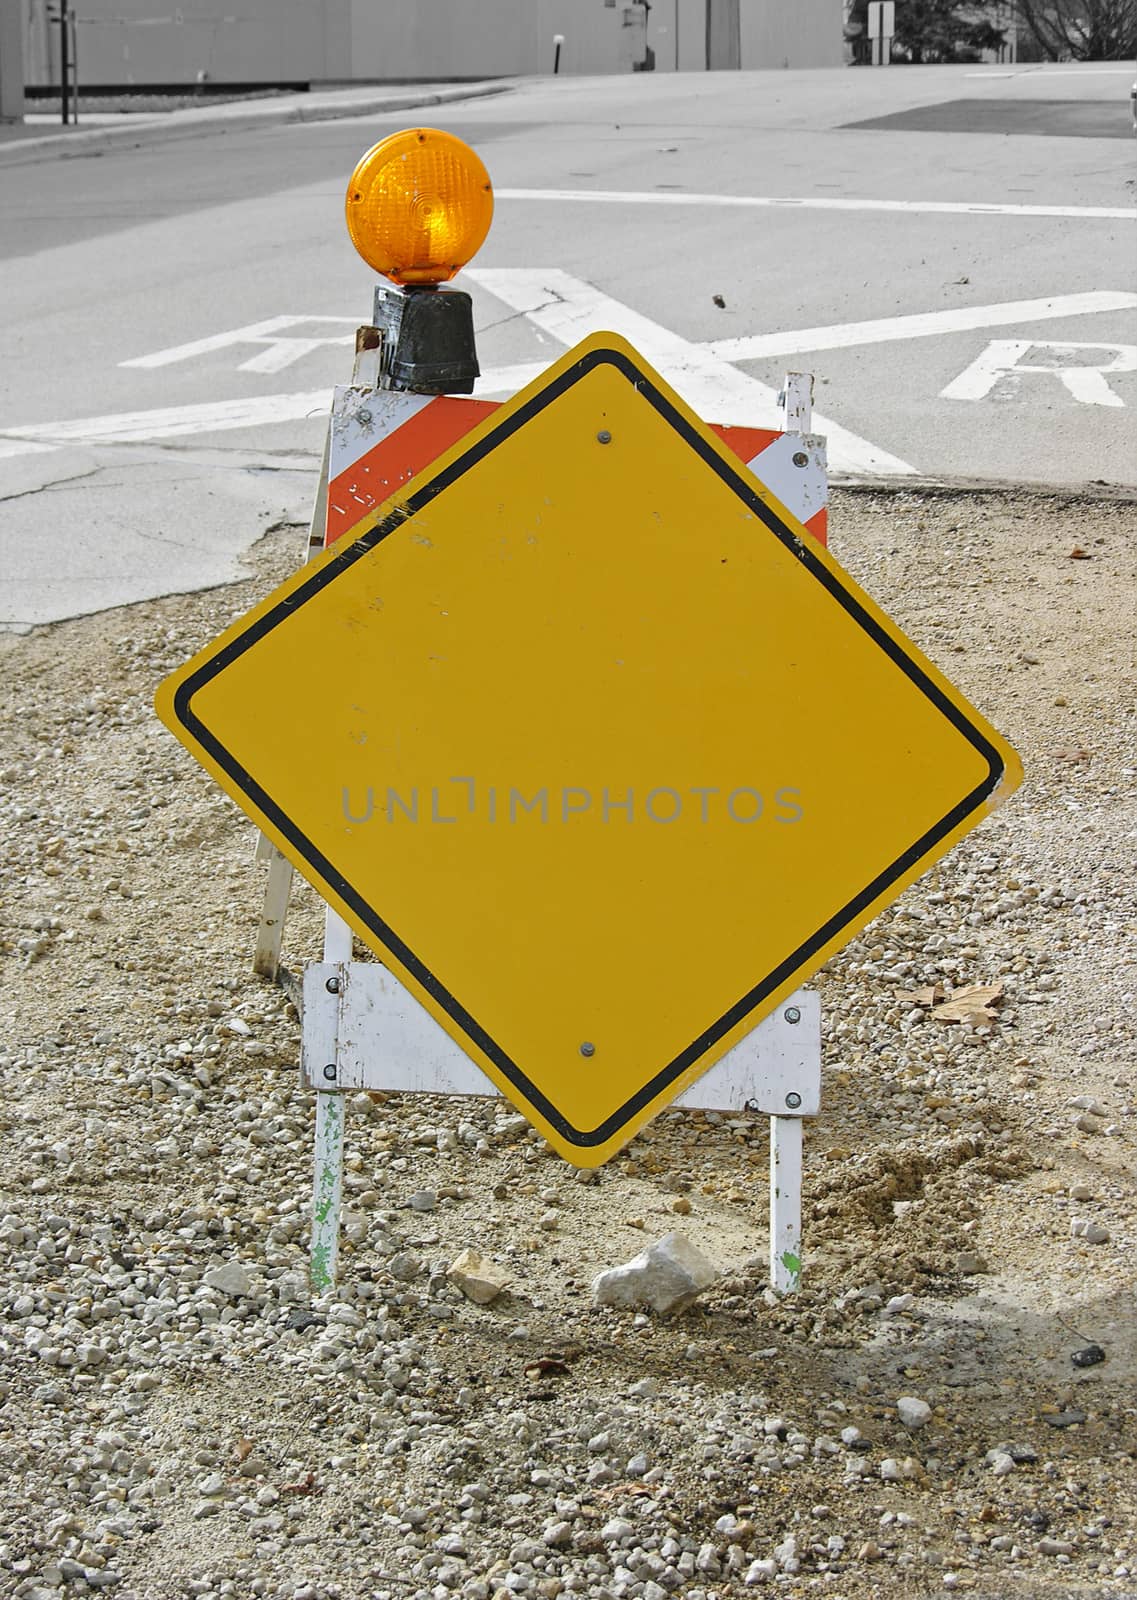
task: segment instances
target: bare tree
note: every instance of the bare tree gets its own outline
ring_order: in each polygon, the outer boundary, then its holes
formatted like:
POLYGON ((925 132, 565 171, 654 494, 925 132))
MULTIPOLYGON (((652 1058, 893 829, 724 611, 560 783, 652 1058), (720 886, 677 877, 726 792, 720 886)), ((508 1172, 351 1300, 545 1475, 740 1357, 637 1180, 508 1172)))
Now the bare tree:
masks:
POLYGON ((1005 42, 1005 30, 996 27, 987 9, 981 5, 959 0, 905 0, 896 10, 894 46, 905 52, 913 63, 920 64, 959 61, 979 61, 983 50, 997 51, 1005 42))
MULTIPOLYGON (((998 51, 1006 42, 1006 29, 996 26, 996 13, 1000 8, 983 0, 904 0, 896 6, 893 42, 893 60, 907 60, 915 64, 981 60, 983 51, 998 51)), ((870 46, 866 29, 868 0, 849 0, 846 18, 846 36, 853 44, 854 62, 864 65, 870 58, 870 46)))
POLYGON ((1123 60, 1137 55, 1137 0, 1016 0, 1016 13, 1021 22, 1049 60, 1123 60))

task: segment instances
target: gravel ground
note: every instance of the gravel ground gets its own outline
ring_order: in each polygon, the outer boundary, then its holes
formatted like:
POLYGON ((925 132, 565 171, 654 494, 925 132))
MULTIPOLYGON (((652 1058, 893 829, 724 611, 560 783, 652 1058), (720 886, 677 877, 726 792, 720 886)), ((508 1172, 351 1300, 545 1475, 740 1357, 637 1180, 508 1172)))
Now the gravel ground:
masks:
MULTIPOLYGON (((156 682, 295 564, 299 530, 276 528, 253 552, 249 582, 0 639, 3 684, 0 1119, 7 1151, 0 1196, 0 1593, 34 1600, 106 1589, 123 1600, 256 1595, 301 1600, 551 1597, 718 1600, 755 1593, 834 1596, 1137 1596, 1134 970, 1134 504, 1130 500, 912 490, 834 495, 834 549, 851 571, 1020 748, 1029 774, 1021 792, 820 974, 826 1046, 822 1115, 807 1128, 804 1289, 781 1303, 764 1286, 767 1132, 762 1119, 666 1114, 593 1181, 582 1182, 501 1102, 361 1099, 350 1111, 342 1286, 314 1302, 305 1280, 313 1105, 297 1086, 298 1018, 284 994, 249 971, 261 881, 250 825, 158 725, 149 706, 156 682), (692 1309, 670 1319, 594 1307, 591 1277, 678 1226, 723 1273, 692 1309), (473 1306, 446 1280, 445 1265, 470 1245, 502 1264, 513 1284, 489 1306, 473 1306), (990 1022, 951 1025, 902 992, 1001 983, 990 1022)), ((319 905, 304 888, 290 913, 288 965, 319 954, 319 905)))

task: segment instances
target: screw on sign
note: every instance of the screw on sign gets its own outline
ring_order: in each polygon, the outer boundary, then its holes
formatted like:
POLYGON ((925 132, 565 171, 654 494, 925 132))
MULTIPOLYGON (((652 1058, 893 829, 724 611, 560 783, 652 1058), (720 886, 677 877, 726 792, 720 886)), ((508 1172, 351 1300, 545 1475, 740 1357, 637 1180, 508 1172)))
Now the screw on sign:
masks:
MULTIPOLYGON (((433 1021, 569 1162, 597 1167, 781 1006, 786 1024, 801 1022, 793 991, 1018 785, 1022 768, 1010 747, 628 343, 595 333, 448 448, 349 533, 236 622, 160 687, 161 718, 324 898, 344 929, 334 957, 350 980, 351 933, 364 940, 433 1021), (320 675, 296 676, 296 659, 321 660, 320 675)), ((485 190, 465 177, 454 188, 467 227, 441 227, 446 168, 426 191, 406 177, 432 142, 416 133, 399 156, 400 192, 411 197, 402 234, 384 211, 377 267, 408 285, 387 294, 383 368, 395 385, 445 369, 451 352, 429 342, 446 282, 483 221, 485 190)), ((321 1144, 321 1213, 335 1216, 336 1194, 327 1187, 341 1116, 321 1144)), ((779 1255, 800 1261, 793 1227, 784 1228, 779 1255)), ((469 374, 472 344, 448 370, 469 374)), ((326 1070, 336 1080, 334 1016, 326 1070)), ((334 1010, 346 997, 320 980, 334 1010)))

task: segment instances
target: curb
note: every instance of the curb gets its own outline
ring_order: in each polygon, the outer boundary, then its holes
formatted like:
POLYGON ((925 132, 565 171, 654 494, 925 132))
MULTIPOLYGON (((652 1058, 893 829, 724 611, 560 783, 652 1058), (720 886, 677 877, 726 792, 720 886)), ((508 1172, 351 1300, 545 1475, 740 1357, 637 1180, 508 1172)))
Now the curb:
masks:
POLYGON ((140 114, 135 125, 103 125, 92 129, 47 134, 5 143, 0 139, 0 167, 27 164, 58 158, 71 159, 100 154, 107 148, 149 146, 221 131, 246 131, 251 128, 302 123, 319 123, 484 98, 514 91, 514 80, 501 80, 430 91, 374 94, 338 100, 302 96, 279 102, 258 101, 218 108, 160 113, 152 119, 140 114))
POLYGON ((998 494, 1007 496, 1048 497, 1058 500, 1086 501, 1137 504, 1137 484, 1096 479, 1078 482, 1058 483, 1027 479, 976 478, 962 475, 940 477, 854 474, 834 473, 829 474, 829 486, 855 494, 894 495, 909 492, 949 498, 975 495, 998 494))

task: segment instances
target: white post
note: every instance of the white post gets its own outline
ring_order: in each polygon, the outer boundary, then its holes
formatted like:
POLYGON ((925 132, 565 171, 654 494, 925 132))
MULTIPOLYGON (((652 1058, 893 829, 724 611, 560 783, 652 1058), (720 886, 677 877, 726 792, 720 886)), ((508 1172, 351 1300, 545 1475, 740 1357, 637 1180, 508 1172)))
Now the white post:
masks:
POLYGON ((313 1292, 322 1293, 334 1286, 337 1268, 342 1192, 344 1133, 344 1096, 340 1093, 318 1091, 316 1095, 316 1140, 310 1266, 310 1279, 313 1292))
POLYGON ((771 1284, 778 1293, 792 1293, 800 1287, 801 1267, 802 1123, 800 1118, 773 1116, 770 1120, 770 1214, 769 1251, 771 1284))
MULTIPOLYGON (((323 1292, 334 1286, 337 1271, 342 1193, 345 1105, 343 1092, 338 1087, 316 1091, 315 1161, 310 1258, 310 1281, 314 1291, 323 1292)), ((324 959, 326 963, 349 964, 352 958, 353 938, 351 928, 330 906, 325 909, 324 959)), ((335 1053, 338 1062, 338 1041, 335 1053)))

